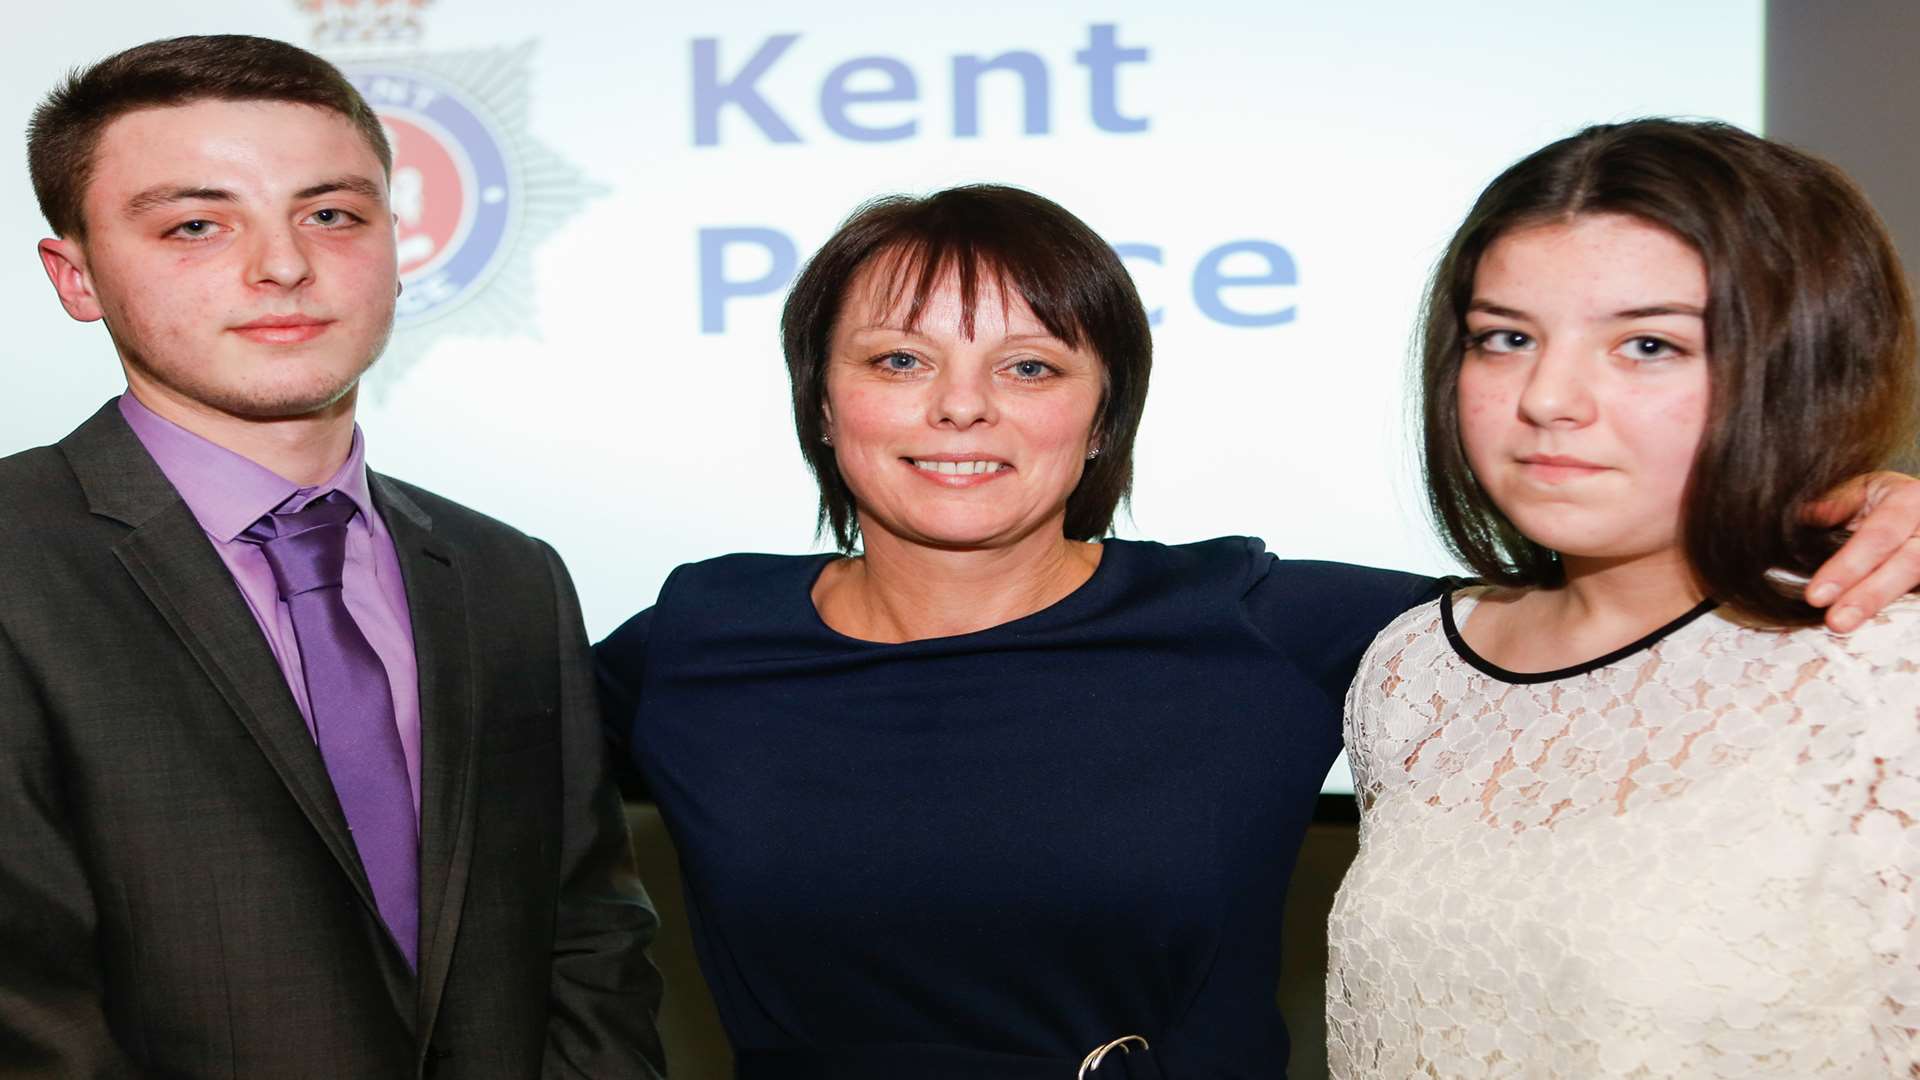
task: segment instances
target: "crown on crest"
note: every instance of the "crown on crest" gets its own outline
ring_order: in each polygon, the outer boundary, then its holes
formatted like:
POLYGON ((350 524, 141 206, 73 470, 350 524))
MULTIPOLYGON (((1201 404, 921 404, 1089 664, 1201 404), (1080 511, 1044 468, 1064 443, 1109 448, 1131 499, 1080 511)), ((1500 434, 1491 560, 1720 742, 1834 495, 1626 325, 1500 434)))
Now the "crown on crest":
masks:
POLYGON ((313 43, 319 47, 385 47, 417 45, 424 35, 423 12, 434 0, 295 0, 296 7, 313 20, 313 43))

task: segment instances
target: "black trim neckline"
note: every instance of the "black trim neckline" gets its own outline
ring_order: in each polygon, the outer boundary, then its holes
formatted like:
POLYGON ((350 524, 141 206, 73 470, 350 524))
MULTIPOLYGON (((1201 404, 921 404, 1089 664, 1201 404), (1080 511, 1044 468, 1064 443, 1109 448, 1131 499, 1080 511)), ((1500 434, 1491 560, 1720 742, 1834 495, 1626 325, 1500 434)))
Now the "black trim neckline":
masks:
POLYGON ((1719 602, 1711 598, 1705 599, 1683 614, 1634 641, 1591 660, 1558 669, 1540 672, 1515 672, 1492 663, 1471 648, 1460 633, 1453 612, 1454 587, 1448 587, 1441 594, 1439 602, 1442 625, 1447 640, 1458 656, 1478 671, 1504 682, 1516 684, 1538 684, 1580 676, 1610 665, 1651 647, 1719 606, 1719 602))

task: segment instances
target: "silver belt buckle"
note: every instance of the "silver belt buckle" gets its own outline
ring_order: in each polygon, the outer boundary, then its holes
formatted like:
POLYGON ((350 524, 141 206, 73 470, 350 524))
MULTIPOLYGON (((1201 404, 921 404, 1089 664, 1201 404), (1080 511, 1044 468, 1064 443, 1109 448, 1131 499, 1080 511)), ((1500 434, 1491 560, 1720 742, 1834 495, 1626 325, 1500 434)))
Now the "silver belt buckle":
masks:
POLYGON ((1149 1043, 1144 1037, 1137 1035, 1126 1035, 1109 1042, 1095 1049, 1083 1060, 1078 1073, 1077 1080, 1085 1080, 1088 1074, 1097 1070, 1109 1053, 1117 1049, 1124 1053, 1132 1053, 1131 1044, 1137 1043, 1141 1050, 1150 1050, 1149 1043))

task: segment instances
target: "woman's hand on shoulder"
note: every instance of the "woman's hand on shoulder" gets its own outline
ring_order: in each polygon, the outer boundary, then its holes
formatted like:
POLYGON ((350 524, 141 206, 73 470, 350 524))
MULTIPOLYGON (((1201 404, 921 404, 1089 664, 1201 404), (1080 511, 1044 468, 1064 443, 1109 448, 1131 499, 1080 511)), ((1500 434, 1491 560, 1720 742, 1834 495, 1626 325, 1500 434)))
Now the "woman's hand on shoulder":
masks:
POLYGON ((1849 632, 1897 598, 1920 587, 1920 479, 1900 473, 1883 471, 1867 474, 1847 482, 1807 508, 1802 517, 1811 524, 1849 528, 1854 535, 1810 579, 1806 593, 1808 604, 1827 609, 1826 626, 1838 632, 1849 632))

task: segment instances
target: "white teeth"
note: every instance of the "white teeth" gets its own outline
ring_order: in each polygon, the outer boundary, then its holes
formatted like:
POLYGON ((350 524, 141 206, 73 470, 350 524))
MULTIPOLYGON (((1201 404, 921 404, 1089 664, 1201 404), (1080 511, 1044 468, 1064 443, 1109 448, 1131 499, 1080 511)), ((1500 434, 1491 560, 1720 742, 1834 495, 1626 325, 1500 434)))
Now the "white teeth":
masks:
POLYGON ((921 470, 946 475, 971 475, 996 473, 1004 467, 1002 463, 990 461, 948 461, 936 462, 911 459, 913 465, 921 470))

